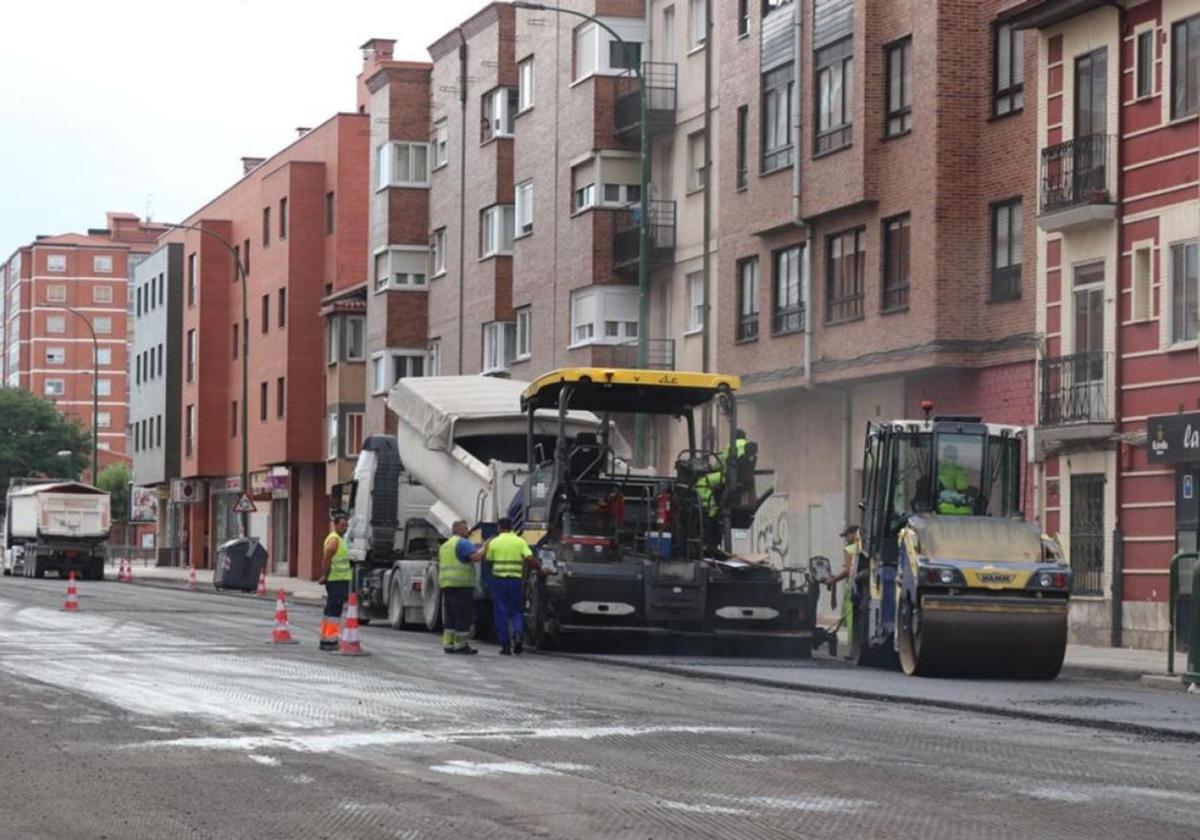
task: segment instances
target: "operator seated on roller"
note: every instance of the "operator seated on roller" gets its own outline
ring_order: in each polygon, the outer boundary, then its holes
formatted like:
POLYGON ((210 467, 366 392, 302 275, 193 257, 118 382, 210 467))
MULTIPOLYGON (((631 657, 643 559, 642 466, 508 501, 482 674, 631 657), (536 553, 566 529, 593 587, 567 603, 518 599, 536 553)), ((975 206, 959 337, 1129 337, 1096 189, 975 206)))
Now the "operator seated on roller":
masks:
POLYGON ((738 463, 747 456, 748 448, 756 450, 755 446, 748 441, 744 430, 736 429, 735 439, 718 454, 714 456, 715 468, 697 478, 695 488, 702 512, 706 520, 706 533, 711 529, 715 534, 719 510, 719 504, 724 491, 727 464, 733 459, 738 463))
POLYGON ((978 495, 979 473, 977 469, 973 470, 960 464, 958 449, 952 444, 946 444, 941 450, 938 457, 938 487, 937 514, 967 516, 974 514, 975 501, 978 495))

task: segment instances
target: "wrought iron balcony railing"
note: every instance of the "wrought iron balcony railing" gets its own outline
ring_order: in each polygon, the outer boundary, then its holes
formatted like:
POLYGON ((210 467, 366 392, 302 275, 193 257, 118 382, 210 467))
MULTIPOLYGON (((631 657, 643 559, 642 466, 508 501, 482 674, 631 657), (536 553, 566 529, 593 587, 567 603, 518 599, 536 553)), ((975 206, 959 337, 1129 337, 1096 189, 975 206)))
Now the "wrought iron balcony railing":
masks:
MULTIPOLYGON (((675 123, 677 92, 677 64, 661 62, 644 62, 641 67, 643 83, 645 87, 648 126, 652 135, 672 129, 675 123)), ((614 106, 614 135, 624 140, 635 141, 639 139, 641 120, 641 94, 636 76, 631 71, 618 78, 614 106)))
MULTIPOLYGON (((652 266, 671 262, 674 256, 676 233, 676 205, 674 201, 648 201, 644 203, 649 229, 649 251, 648 258, 652 266)), ((638 204, 618 211, 613 234, 613 268, 619 272, 636 272, 640 251, 640 215, 643 211, 643 204, 638 204)))
POLYGON ((1090 351, 1063 356, 1042 359, 1039 364, 1040 382, 1039 425, 1045 427, 1079 424, 1112 422, 1113 414, 1108 391, 1111 380, 1112 354, 1104 351, 1090 351))
POLYGON ((1116 194, 1115 139, 1112 135, 1094 134, 1073 139, 1042 149, 1041 174, 1042 187, 1040 213, 1051 213, 1083 205, 1113 203, 1116 194))
MULTIPOLYGON (((662 370, 675 370, 675 343, 673 339, 647 339, 647 361, 643 369, 662 370)), ((614 366, 629 368, 638 368, 638 345, 636 340, 618 345, 613 348, 613 354, 614 366)))

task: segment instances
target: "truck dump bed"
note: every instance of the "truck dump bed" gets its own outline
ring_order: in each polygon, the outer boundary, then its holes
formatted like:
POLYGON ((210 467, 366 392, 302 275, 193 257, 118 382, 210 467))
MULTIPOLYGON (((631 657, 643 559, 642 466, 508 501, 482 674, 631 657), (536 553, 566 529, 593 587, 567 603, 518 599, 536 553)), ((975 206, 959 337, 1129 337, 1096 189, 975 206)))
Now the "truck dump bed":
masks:
POLYGON ((75 482, 53 482, 13 487, 8 496, 8 525, 10 538, 19 541, 54 540, 102 540, 108 537, 111 527, 110 497, 108 493, 92 486, 75 482))

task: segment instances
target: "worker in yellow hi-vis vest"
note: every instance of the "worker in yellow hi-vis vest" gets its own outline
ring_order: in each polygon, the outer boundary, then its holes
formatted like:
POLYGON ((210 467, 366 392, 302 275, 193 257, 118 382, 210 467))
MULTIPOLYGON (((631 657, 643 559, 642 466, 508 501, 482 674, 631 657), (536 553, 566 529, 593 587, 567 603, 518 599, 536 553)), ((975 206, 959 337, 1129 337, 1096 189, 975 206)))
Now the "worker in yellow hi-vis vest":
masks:
POLYGON ((340 622, 343 608, 348 598, 352 575, 348 547, 344 536, 348 527, 348 518, 340 513, 334 516, 331 531, 324 543, 321 572, 317 579, 318 583, 324 584, 326 589, 326 599, 323 618, 321 624, 319 646, 321 650, 334 650, 338 649, 340 622))
POLYGON ((499 533, 488 541, 485 549, 484 561, 491 564, 492 572, 491 592, 496 635, 501 646, 500 653, 504 655, 520 654, 523 649, 523 583, 525 562, 532 559, 532 552, 524 539, 512 532, 512 524, 510 518, 504 517, 498 520, 499 533))

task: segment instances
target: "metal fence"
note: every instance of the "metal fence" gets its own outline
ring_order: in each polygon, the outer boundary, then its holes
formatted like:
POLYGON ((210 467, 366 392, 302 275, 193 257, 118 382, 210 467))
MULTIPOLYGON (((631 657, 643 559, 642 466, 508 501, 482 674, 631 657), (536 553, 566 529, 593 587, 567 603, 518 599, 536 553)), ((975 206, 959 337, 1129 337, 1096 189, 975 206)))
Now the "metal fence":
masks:
POLYGON ((1043 149, 1041 165, 1042 182, 1041 213, 1053 212, 1085 204, 1113 202, 1116 192, 1116 169, 1114 163, 1115 138, 1111 135, 1095 134, 1076 138, 1043 149))
POLYGON ((1039 425, 1051 426, 1109 421, 1113 419, 1108 392, 1108 387, 1111 380, 1112 353, 1104 351, 1090 351, 1070 355, 1040 359, 1039 365, 1040 383, 1039 425))

